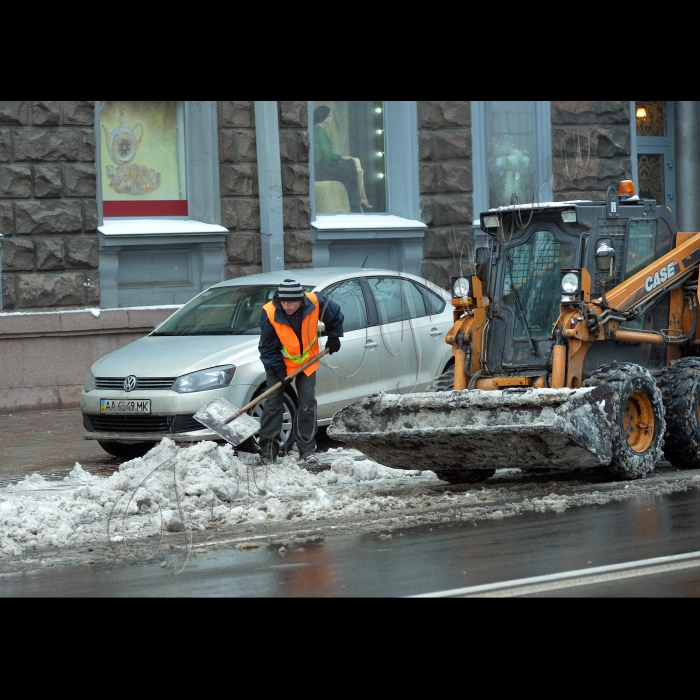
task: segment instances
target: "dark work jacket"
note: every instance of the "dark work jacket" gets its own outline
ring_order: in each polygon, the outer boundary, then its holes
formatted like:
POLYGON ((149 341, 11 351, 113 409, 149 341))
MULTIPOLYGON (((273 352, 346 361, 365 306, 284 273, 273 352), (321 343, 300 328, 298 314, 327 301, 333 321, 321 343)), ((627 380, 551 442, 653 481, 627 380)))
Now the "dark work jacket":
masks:
MULTIPOLYGON (((259 344, 260 357, 267 373, 274 373, 280 371, 287 372, 282 352, 282 344, 265 311, 261 312, 261 334, 259 344)), ((314 292, 319 304, 319 320, 325 324, 325 331, 328 337, 342 337, 344 316, 338 303, 318 292, 314 292)), ((303 319, 313 311, 315 305, 305 296, 302 305, 298 311, 290 317, 284 312, 277 292, 272 300, 276 309, 275 316, 275 322, 290 326, 295 332, 301 343, 301 327, 303 319)))

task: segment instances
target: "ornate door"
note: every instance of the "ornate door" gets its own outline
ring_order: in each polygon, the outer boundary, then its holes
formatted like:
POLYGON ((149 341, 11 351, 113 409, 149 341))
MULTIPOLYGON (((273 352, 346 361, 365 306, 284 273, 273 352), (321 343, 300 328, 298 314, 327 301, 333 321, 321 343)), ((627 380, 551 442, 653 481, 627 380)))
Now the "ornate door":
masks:
POLYGON ((673 130, 673 102, 659 101, 638 101, 633 103, 635 107, 637 182, 639 197, 656 198, 657 204, 669 207, 673 212, 675 208, 675 190, 673 130))

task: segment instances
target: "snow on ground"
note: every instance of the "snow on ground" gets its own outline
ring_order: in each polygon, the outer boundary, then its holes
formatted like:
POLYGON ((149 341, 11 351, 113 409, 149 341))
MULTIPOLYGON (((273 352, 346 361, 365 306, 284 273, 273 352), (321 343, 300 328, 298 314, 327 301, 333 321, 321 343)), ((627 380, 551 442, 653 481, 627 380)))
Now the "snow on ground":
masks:
POLYGON ((461 521, 493 520, 531 512, 562 512, 573 506, 596 505, 636 497, 652 497, 700 486, 700 471, 691 470, 674 477, 667 471, 641 481, 601 483, 595 476, 542 482, 516 469, 503 469, 485 483, 455 488, 437 480, 434 473, 391 469, 368 459, 355 450, 337 448, 320 455, 330 469, 315 474, 303 469, 292 455, 267 468, 252 465, 235 455, 230 445, 220 446, 213 442, 201 442, 181 449, 167 437, 144 457, 126 462, 113 474, 105 478, 85 472, 79 462, 63 481, 50 481, 35 473, 20 482, 0 490, 0 558, 21 555, 29 550, 110 542, 126 544, 139 537, 159 537, 164 532, 224 530, 237 526, 279 522, 302 526, 313 521, 330 519, 348 523, 385 519, 389 530, 404 524, 441 520, 443 509, 461 521))
POLYGON ((207 441, 182 449, 166 437, 145 456, 122 464, 117 472, 106 478, 88 474, 77 462, 71 473, 62 482, 48 481, 38 474, 27 476, 23 481, 0 490, 0 556, 19 555, 25 550, 104 541, 108 533, 112 541, 159 534, 163 531, 202 530, 206 528, 265 521, 314 520, 331 516, 354 516, 367 513, 378 513, 397 507, 396 499, 367 491, 362 485, 375 480, 397 479, 434 480, 434 473, 390 469, 369 460, 355 459, 351 450, 330 449, 323 459, 331 462, 330 470, 314 474, 298 466, 295 457, 289 456, 268 468, 247 464, 235 455, 230 445, 221 446, 207 441))

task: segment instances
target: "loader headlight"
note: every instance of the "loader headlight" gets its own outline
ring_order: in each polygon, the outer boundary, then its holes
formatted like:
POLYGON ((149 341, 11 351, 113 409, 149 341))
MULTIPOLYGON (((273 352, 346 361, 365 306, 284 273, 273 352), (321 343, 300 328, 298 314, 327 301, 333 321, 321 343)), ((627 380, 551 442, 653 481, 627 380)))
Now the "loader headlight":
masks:
POLYGON ((224 388, 229 386, 235 373, 236 367, 232 365, 225 365, 199 371, 182 376, 177 379, 172 386, 172 390, 181 393, 189 393, 224 388))
POLYGON ((578 275, 572 272, 568 272, 562 277, 561 284, 561 288, 563 293, 569 295, 577 293, 579 289, 580 284, 578 275))
POLYGON ((458 278, 453 278, 452 289, 452 293, 454 298, 471 297, 471 280, 465 277, 460 277, 458 278))
POLYGON ((581 295, 581 281, 580 272, 569 270, 562 270, 562 275, 560 284, 562 296, 561 299, 561 303, 573 303, 580 301, 581 295))

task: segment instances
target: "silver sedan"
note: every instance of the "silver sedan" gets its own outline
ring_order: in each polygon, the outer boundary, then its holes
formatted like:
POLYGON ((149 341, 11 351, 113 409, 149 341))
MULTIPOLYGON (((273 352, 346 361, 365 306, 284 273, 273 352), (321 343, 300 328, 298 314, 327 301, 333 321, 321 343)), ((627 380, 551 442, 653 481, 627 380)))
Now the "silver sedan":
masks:
MULTIPOLYGON (((265 372, 258 351, 261 309, 273 296, 283 278, 295 277, 307 291, 320 291, 340 304, 345 317, 341 351, 322 359, 317 378, 318 425, 327 425, 336 411, 365 396, 379 391, 405 393, 425 390, 451 360, 450 346, 443 339, 454 321, 449 293, 421 277, 387 270, 351 268, 327 268, 262 273, 220 283, 194 298, 148 335, 98 360, 89 371, 81 401, 85 438, 97 440, 108 453, 123 457, 142 455, 164 436, 179 442, 217 439, 217 435, 197 422, 192 415, 212 399, 222 397, 240 408, 265 389, 265 372)), ((289 448, 294 442, 295 392, 290 386, 285 396, 284 440, 289 448)), ((255 450, 255 438, 241 448, 255 450)), ((262 409, 260 404, 251 413, 258 418, 262 409)))

